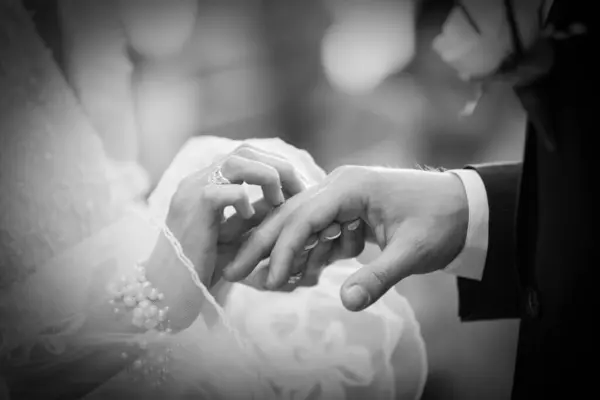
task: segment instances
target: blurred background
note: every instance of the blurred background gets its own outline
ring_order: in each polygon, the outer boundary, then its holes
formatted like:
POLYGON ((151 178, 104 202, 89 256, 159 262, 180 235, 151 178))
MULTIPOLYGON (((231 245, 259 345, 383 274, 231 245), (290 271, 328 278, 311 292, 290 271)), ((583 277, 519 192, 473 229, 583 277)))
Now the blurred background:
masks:
MULTIPOLYGON (((521 159, 524 131, 524 114, 509 87, 490 83, 472 112, 462 112, 477 96, 478 88, 459 79, 457 73, 442 61, 431 45, 455 3, 450 0, 235 0, 223 1, 183 0, 24 0, 38 28, 103 141, 108 154, 116 160, 141 162, 154 184, 184 141, 195 135, 215 135, 238 139, 277 136, 308 151, 328 171, 342 164, 356 164, 413 167, 420 165, 453 168, 469 163, 521 159)), ((454 277, 441 273, 406 280, 396 288, 411 301, 421 325, 428 351, 430 375, 423 399, 500 399, 509 398, 518 326, 516 320, 460 324, 457 315, 457 295, 454 277)), ((362 257, 365 262, 376 255, 378 249, 368 248, 362 257)))

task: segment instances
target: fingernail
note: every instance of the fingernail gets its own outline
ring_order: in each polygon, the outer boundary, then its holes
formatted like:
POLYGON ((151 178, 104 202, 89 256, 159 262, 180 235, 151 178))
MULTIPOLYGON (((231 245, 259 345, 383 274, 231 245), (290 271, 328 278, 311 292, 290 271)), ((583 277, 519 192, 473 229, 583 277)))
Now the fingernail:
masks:
POLYGON ((308 245, 304 247, 304 250, 307 251, 311 250, 317 246, 319 242, 318 238, 313 244, 308 245))
POLYGON ((360 225, 361 221, 360 219, 358 220, 351 222, 353 223, 348 224, 347 229, 350 231, 355 231, 360 225))
POLYGON ((346 295, 348 302, 352 305, 353 309, 357 311, 362 309, 368 305, 370 301, 370 296, 362 287, 358 285, 354 285, 347 290, 346 295))
POLYGON ((325 239, 331 241, 336 239, 340 237, 341 236, 341 232, 339 232, 335 235, 331 236, 326 236, 325 239))

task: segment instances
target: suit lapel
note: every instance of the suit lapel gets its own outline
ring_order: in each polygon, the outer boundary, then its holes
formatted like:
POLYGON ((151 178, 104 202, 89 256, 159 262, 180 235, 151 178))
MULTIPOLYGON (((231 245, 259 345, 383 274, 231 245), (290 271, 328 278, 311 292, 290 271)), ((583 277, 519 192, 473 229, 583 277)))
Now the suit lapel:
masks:
POLYGON ((529 134, 535 134, 538 138, 545 146, 548 151, 555 152, 557 144, 556 132, 554 128, 552 106, 551 101, 552 97, 551 93, 552 87, 548 78, 542 78, 534 83, 515 89, 523 107, 527 113, 527 117, 531 125, 529 134))

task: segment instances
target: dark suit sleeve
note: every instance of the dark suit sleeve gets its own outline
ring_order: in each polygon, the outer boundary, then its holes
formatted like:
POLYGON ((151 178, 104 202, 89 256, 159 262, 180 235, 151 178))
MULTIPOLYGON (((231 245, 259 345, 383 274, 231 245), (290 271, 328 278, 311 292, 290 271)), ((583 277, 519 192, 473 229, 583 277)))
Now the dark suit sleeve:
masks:
POLYGON ((522 163, 504 163, 473 166, 466 167, 478 172, 483 181, 487 194, 489 209, 489 229, 488 248, 485 267, 481 281, 462 278, 458 278, 459 300, 459 315, 462 321, 472 321, 494 319, 518 318, 520 309, 518 279, 515 258, 516 249, 515 245, 517 198, 522 167, 522 163))

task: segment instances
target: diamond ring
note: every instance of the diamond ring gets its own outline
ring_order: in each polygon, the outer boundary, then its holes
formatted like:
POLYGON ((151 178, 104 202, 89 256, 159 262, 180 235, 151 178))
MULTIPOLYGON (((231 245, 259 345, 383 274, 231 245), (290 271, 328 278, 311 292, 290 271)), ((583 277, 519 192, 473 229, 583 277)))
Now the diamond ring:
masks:
POLYGON ((227 185, 231 184, 231 181, 225 177, 223 175, 222 171, 221 166, 217 166, 212 172, 209 177, 208 180, 209 184, 216 185, 227 185))

